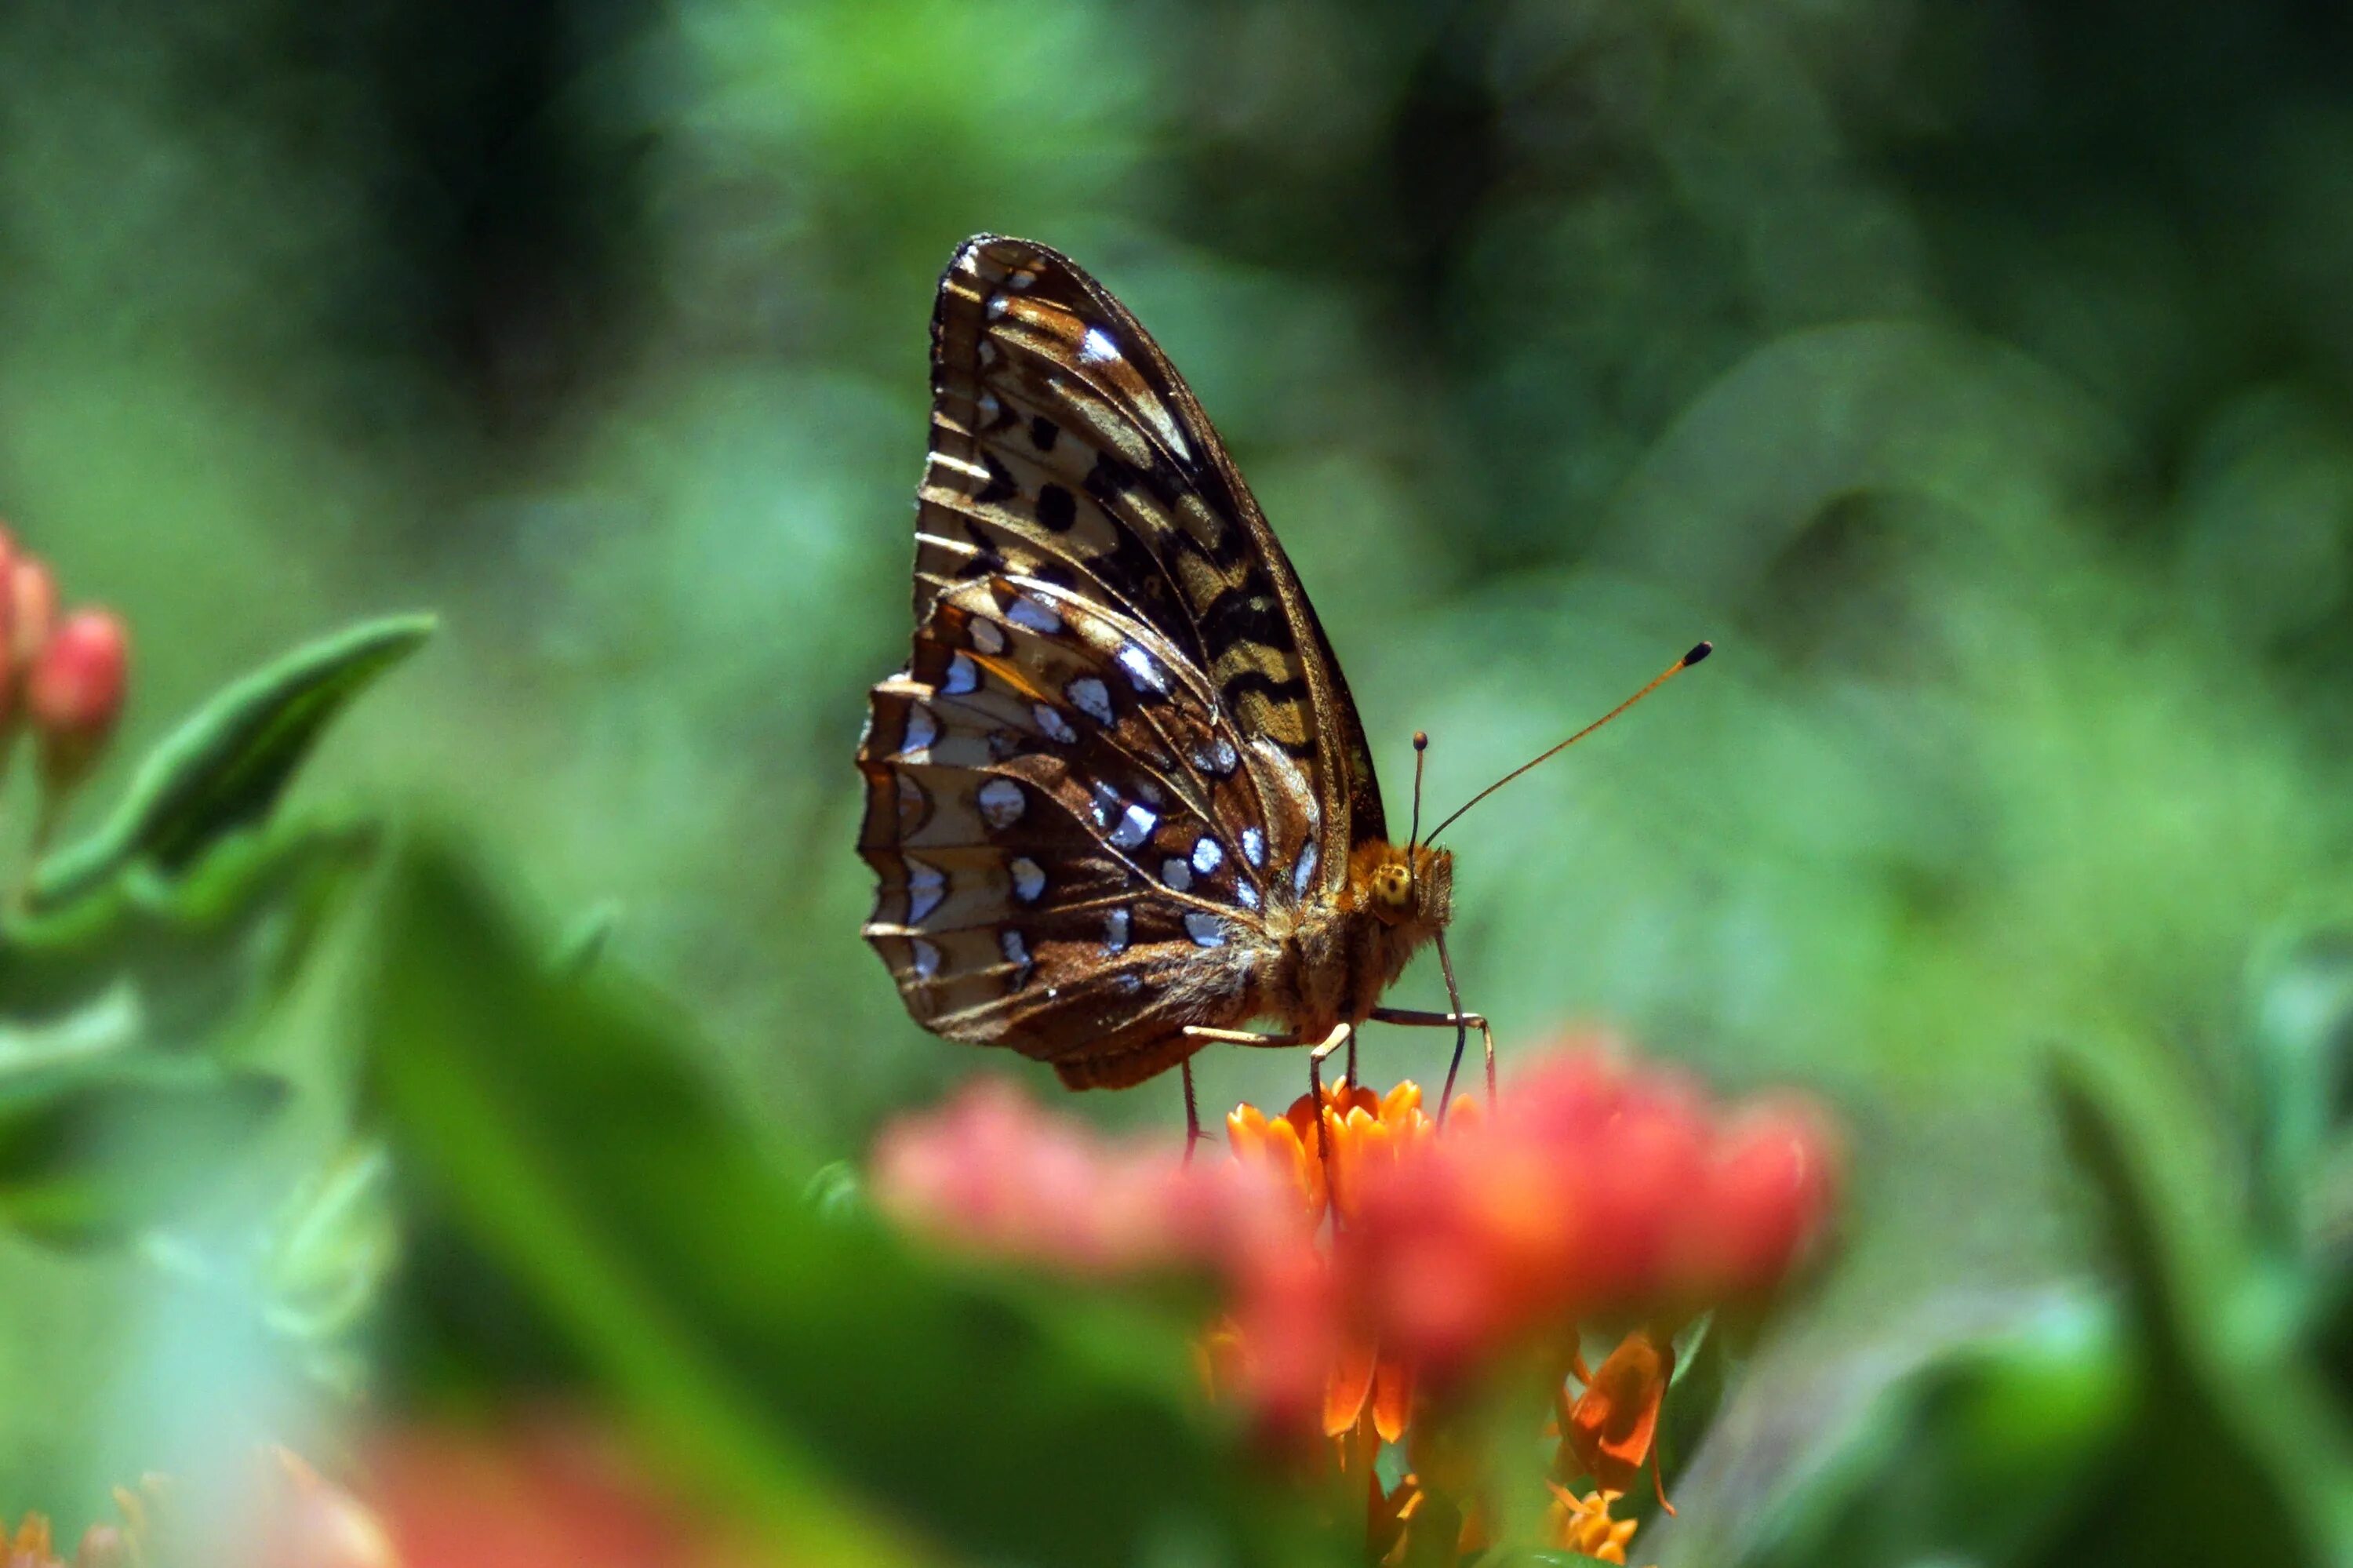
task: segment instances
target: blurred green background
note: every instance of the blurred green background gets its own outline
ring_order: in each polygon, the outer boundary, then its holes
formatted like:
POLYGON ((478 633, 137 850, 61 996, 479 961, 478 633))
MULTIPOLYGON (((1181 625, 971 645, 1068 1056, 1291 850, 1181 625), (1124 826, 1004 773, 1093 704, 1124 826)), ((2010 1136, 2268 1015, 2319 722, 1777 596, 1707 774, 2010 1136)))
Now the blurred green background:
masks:
MULTIPOLYGON (((1885 1350, 1857 1388, 1943 1334, 2031 1318, 2085 1258, 2043 1086, 2054 1045, 2162 1069, 2224 1120, 2249 1115, 2266 959, 2346 913, 2348 651, 2353 649, 2353 18, 2324 4, 2055 6, 2029 0, 1504 0, 1448 5, 524 0, 508 4, 127 3, 0 13, 0 509, 69 588, 125 612, 140 652, 126 741, 78 820, 91 824, 144 744, 230 675, 363 612, 437 609, 438 639, 334 733, 303 790, 453 825, 551 926, 608 908, 608 955, 695 1016, 723 1095, 797 1150, 854 1155, 882 1117, 999 1061, 920 1033, 858 937, 871 881, 853 851, 863 689, 902 659, 933 282, 958 238, 996 228, 1068 249, 1131 304, 1199 391, 1289 549, 1347 669, 1398 815, 1419 726, 1440 810, 1599 713, 1703 634, 1718 657, 1626 722, 1508 791, 1455 829, 1461 980, 1511 1052, 1590 1019, 1731 1086, 1799 1082, 1836 1104, 1854 1156, 1845 1261, 1799 1336, 1885 1350)), ((1203 1060, 1205 1102, 1287 1100, 1300 1065, 1242 1053, 1203 1060)), ((18 1354, 0 1403, 69 1411, 85 1363, 18 1354)), ((82 1317, 73 1267, 22 1263, 42 1334, 82 1317)), ((1395 1031, 1367 1043, 1370 1077, 1440 1076, 1442 1046, 1395 1031)), ((1176 1135, 1174 1081, 1076 1108, 1176 1135)), ((88 1453, 51 1443, 38 1475, 80 1474, 88 1453)), ((1437 1004, 1435 966, 1404 981, 1407 1004, 1437 1004)))

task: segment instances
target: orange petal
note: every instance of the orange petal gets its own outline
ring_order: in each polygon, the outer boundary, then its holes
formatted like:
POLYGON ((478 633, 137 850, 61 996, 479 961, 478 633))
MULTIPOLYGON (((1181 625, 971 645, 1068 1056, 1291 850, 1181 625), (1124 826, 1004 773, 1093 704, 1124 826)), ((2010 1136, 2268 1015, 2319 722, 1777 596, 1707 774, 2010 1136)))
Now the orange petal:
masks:
POLYGON ((1662 1402, 1672 1372, 1672 1351, 1642 1330, 1629 1334, 1595 1372, 1572 1409, 1566 1437, 1585 1471, 1603 1491, 1627 1492, 1650 1454, 1662 1402))
POLYGON ((1230 1150, 1239 1157, 1247 1158, 1262 1153, 1266 1141, 1269 1120, 1253 1106, 1242 1104, 1227 1116, 1226 1122, 1230 1150))
POLYGON ((1351 1334, 1344 1338, 1327 1380, 1324 1414, 1324 1431, 1327 1436, 1337 1436, 1353 1429, 1359 1421, 1373 1388, 1378 1363, 1376 1343, 1368 1338, 1351 1334))
POLYGON ((1415 1384, 1413 1365, 1397 1357, 1382 1357, 1378 1362, 1374 1378, 1372 1413, 1375 1428, 1384 1441, 1398 1442, 1408 1429, 1415 1384))
POLYGON ((1394 1123, 1404 1119, 1421 1106, 1422 1092, 1418 1083, 1409 1078, 1398 1082, 1379 1102, 1378 1114, 1382 1121, 1394 1123))

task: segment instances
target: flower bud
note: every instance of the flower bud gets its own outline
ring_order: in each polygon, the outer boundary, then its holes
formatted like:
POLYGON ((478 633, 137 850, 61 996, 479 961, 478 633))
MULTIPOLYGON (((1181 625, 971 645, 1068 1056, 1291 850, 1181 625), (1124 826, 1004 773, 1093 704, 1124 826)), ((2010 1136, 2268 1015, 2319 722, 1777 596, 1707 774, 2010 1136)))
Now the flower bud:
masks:
POLYGON ((12 668, 18 671, 28 670, 52 634, 58 610, 58 595, 55 579, 45 561, 27 554, 11 552, 7 571, 8 642, 12 668))
POLYGON ((4 525, 0 525, 0 748, 13 739, 15 723, 20 712, 19 687, 26 663, 16 657, 15 644, 16 610, 13 586, 16 567, 20 559, 14 536, 4 525))
MULTIPOLYGON (((45 785, 55 792, 71 789, 89 772, 110 737, 123 706, 127 681, 128 641, 121 620, 110 610, 91 609, 78 611, 47 637, 27 672, 25 690, 26 712, 37 734, 45 785)), ((20 586, 26 579, 22 563, 11 581, 20 586)))

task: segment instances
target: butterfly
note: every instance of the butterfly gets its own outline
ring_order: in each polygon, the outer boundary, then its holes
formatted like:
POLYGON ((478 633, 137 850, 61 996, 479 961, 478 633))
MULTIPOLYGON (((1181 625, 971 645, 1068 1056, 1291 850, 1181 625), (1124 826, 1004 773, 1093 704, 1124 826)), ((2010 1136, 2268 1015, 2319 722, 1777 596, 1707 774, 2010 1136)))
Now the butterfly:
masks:
POLYGON ((1373 761, 1346 681, 1295 573, 1199 402, 1150 334, 1110 292, 1068 257, 1035 242, 983 234, 960 245, 940 281, 932 324, 930 450, 918 496, 913 658, 875 687, 858 758, 868 797, 859 845, 880 882, 865 936, 889 966, 912 1017, 934 1033, 1047 1060, 1071 1088, 1129 1086, 1182 1065, 1195 1136, 1189 1058, 1208 1043, 1312 1047, 1311 1069, 1367 1020, 1455 1028, 1458 1065, 1466 1032, 1487 1023, 1461 1008, 1442 939, 1453 908, 1451 852, 1389 836, 1373 761), (1419 949, 1435 943, 1448 980, 1450 1012, 1389 1010, 1380 999, 1419 949))

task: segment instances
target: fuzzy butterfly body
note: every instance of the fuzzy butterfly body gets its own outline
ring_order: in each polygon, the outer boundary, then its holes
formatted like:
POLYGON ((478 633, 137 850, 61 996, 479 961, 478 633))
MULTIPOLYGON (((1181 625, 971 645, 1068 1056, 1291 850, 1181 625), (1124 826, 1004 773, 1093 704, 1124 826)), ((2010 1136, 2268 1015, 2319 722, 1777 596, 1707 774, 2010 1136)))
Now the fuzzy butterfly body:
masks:
POLYGON ((983 235, 961 246, 942 280, 933 321, 931 446, 918 502, 913 659, 875 688, 858 758, 868 789, 860 848, 881 882, 866 935, 890 966, 911 1014, 933 1032, 1050 1061, 1071 1087, 1131 1086, 1187 1059, 1208 1031, 1271 1018, 1281 1029, 1267 1044, 1310 1044, 1374 1013, 1381 993, 1451 916, 1451 860, 1446 852, 1389 844, 1371 757, 1344 677, 1293 569, 1198 401, 1142 325, 1077 264, 1041 244, 983 235))

